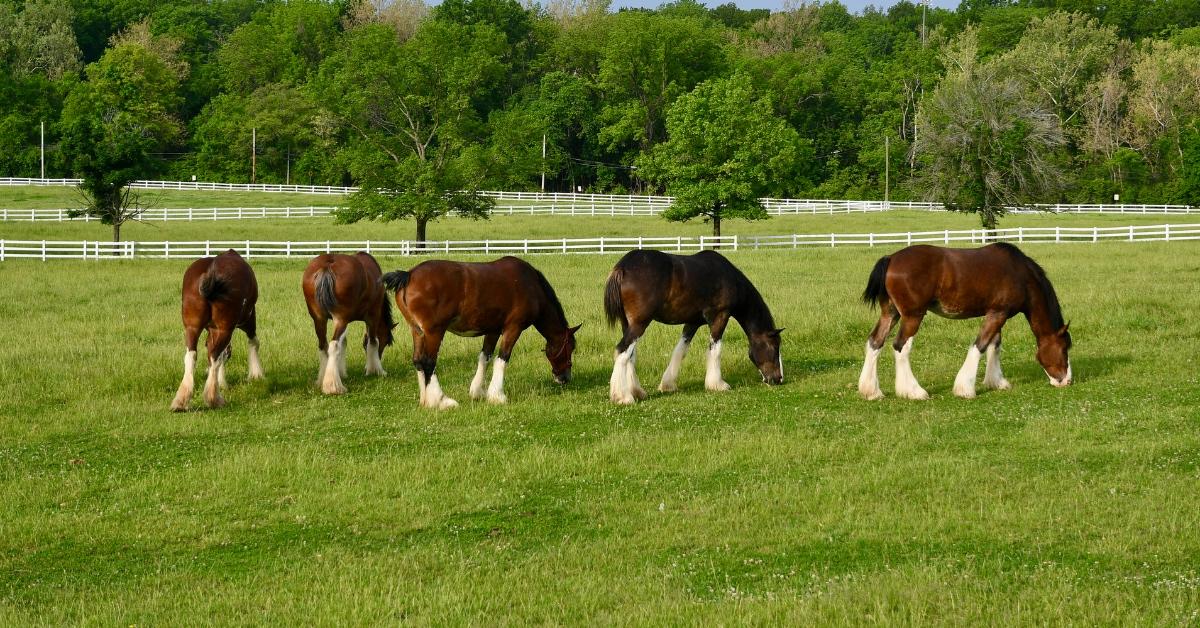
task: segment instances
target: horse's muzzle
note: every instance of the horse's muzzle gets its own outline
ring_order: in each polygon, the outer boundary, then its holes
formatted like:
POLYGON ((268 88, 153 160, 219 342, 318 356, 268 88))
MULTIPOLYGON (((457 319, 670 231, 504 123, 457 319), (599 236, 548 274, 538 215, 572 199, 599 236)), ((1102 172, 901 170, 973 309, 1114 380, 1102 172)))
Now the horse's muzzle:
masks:
POLYGON ((763 377, 764 382, 768 384, 774 386, 783 384, 783 376, 774 376, 772 377, 763 377))
POLYGON ((554 380, 557 384, 562 385, 569 383, 571 379, 571 372, 572 371, 568 370, 561 374, 554 374, 554 380))

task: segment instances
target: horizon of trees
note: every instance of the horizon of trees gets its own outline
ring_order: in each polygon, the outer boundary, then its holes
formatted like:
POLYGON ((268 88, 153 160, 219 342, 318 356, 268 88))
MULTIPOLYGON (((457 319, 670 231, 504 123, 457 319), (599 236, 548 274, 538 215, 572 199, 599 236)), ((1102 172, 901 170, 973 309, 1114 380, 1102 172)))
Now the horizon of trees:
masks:
POLYGON ((735 84, 787 129, 787 156, 761 185, 782 196, 881 199, 886 159, 893 200, 922 199, 948 188, 955 197, 1053 202, 1179 202, 1200 205, 1200 0, 1111 0, 1102 5, 1081 0, 963 0, 957 10, 928 9, 922 33, 922 7, 911 1, 854 15, 838 2, 799 2, 785 11, 743 10, 730 3, 709 9, 693 0, 679 0, 651 10, 609 11, 607 0, 556 0, 529 7, 512 0, 446 0, 434 8, 414 0, 0 0, 0 176, 38 176, 40 123, 46 124, 46 176, 74 176, 112 156, 93 145, 130 137, 128 162, 149 177, 387 187, 387 175, 416 187, 462 184, 474 189, 539 190, 543 171, 548 191, 669 193, 673 178, 638 169, 680 152, 666 150, 674 126, 706 114, 693 98, 687 114, 672 109, 687 94, 735 84), (974 167, 977 186, 949 185, 930 175, 974 167), (1005 179, 1043 180, 1052 171, 1055 184, 1008 189, 1005 179), (981 79, 967 85, 962 78, 967 63, 981 79), (953 157, 976 155, 988 171, 953 157))

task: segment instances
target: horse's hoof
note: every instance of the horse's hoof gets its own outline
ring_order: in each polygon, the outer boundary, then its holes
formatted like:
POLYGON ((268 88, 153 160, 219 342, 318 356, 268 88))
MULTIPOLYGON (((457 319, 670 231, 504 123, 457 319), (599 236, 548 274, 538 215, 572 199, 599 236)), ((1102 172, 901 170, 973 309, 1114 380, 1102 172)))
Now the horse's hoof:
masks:
POLYGON ((186 401, 182 402, 177 401, 173 401, 169 408, 173 412, 184 412, 188 410, 188 405, 186 401))
POLYGON ((638 387, 632 390, 632 394, 633 398, 637 401, 645 400, 648 396, 644 389, 638 387))
POLYGON ((718 392, 722 392, 729 391, 731 388, 729 384, 725 381, 721 381, 713 384, 706 384, 706 389, 710 391, 718 392))
POLYGON ((667 383, 663 382, 658 387, 658 391, 662 393, 667 393, 676 392, 678 389, 677 385, 673 383, 667 383))
POLYGON ((322 387, 322 392, 327 395, 339 395, 347 393, 347 388, 343 385, 330 386, 324 385, 322 387))
POLYGON ((919 388, 915 390, 903 391, 897 391, 897 395, 899 398, 913 400, 929 400, 929 393, 923 389, 919 388))
POLYGON ((217 397, 216 399, 208 401, 207 402, 208 407, 214 409, 220 408, 226 405, 226 400, 222 397, 217 397))
POLYGON ((860 389, 859 394, 866 400, 870 401, 874 401, 882 399, 884 395, 882 391, 878 389, 872 390, 866 390, 860 389))
POLYGON ((618 405, 634 405, 637 401, 631 396, 627 396, 623 397, 616 397, 612 398, 612 402, 618 405))
POLYGON ((438 405, 438 409, 445 410, 457 407, 459 404, 453 399, 446 397, 444 397, 438 405))
POLYGON ((502 394, 498 395, 488 395, 486 400, 490 403, 495 404, 507 404, 507 397, 502 394))
POLYGON ((1012 387, 1011 383, 1006 379, 1003 379, 997 382, 985 382, 985 386, 992 389, 997 390, 1010 390, 1012 387))

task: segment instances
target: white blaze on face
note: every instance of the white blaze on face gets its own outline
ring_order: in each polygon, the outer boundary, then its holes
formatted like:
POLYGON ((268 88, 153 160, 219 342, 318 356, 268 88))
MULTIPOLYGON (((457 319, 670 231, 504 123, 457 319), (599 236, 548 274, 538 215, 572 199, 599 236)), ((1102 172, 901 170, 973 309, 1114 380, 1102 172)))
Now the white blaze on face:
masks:
POLYGON ((1073 376, 1071 366, 1068 359, 1066 375, 1060 379, 1056 379, 1046 371, 1046 373, 1052 385, 1056 387, 1062 387, 1069 386, 1073 381, 1073 376))

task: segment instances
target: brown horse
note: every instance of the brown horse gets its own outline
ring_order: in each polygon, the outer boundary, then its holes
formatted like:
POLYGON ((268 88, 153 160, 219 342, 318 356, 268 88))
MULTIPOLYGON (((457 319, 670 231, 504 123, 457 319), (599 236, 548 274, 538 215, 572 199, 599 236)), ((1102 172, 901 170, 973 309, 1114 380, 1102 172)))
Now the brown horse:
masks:
POLYGON ((396 303, 411 328, 413 340, 413 362, 417 372, 421 405, 442 410, 458 405, 441 390, 435 371, 439 348, 447 331, 460 336, 484 336, 483 347, 478 357, 477 370, 470 386, 470 397, 477 400, 483 398, 486 367, 500 341, 500 347, 486 395, 491 403, 505 403, 507 399, 503 391, 504 373, 514 347, 523 330, 532 325, 546 340, 545 355, 551 365, 555 381, 564 385, 570 379, 576 332, 580 326, 570 327, 555 292, 542 273, 521 259, 506 257, 488 263, 467 263, 433 260, 423 262, 409 271, 395 271, 384 275, 383 280, 388 289, 396 292, 396 303))
POLYGON ((318 346, 319 368, 317 382, 325 394, 341 394, 347 392, 343 380, 346 375, 345 357, 346 353, 345 331, 349 323, 363 320, 367 327, 363 342, 366 359, 365 374, 386 375, 381 360, 383 350, 393 342, 392 329, 395 325, 385 290, 381 282, 382 271, 376 260, 368 253, 360 252, 355 255, 337 254, 322 254, 313 259, 303 273, 302 287, 317 338, 318 346), (334 324, 333 336, 326 341, 327 325, 331 318, 334 324))
POLYGON ((1000 363, 1001 329, 1007 320, 1019 313, 1024 314, 1037 340, 1037 359, 1056 388, 1073 383, 1068 353, 1072 341, 1054 289, 1042 268, 1012 244, 996 243, 977 249, 955 249, 921 245, 911 246, 877 261, 862 297, 867 304, 880 306, 881 316, 867 341, 865 363, 859 379, 859 393, 870 400, 882 398, 876 367, 883 345, 899 318, 900 330, 893 344, 896 362, 896 395, 908 399, 928 399, 928 394, 918 383, 909 365, 913 339, 927 310, 951 319, 984 317, 982 327, 955 381, 954 394, 964 398, 973 398, 980 355, 986 350, 985 387, 1004 390, 1012 387, 1002 374, 1000 363))
POLYGON ((235 328, 241 328, 249 337, 249 366, 247 379, 254 380, 263 378, 263 370, 258 354, 255 308, 258 295, 257 282, 252 268, 238 253, 231 249, 215 257, 207 257, 194 261, 185 272, 182 289, 182 317, 185 333, 184 377, 170 408, 175 411, 186 411, 194 391, 194 373, 197 354, 197 344, 201 331, 208 329, 206 346, 209 364, 203 398, 209 407, 219 407, 226 404, 219 389, 226 387, 225 365, 231 355, 230 342, 235 328))
POLYGON ((705 383, 708 390, 721 391, 730 389, 720 373, 721 340, 730 316, 739 321, 749 340, 751 360, 759 370, 765 382, 774 386, 783 382, 783 368, 780 350, 782 329, 775 328, 773 317, 758 291, 739 269, 716 251, 703 251, 690 256, 678 256, 651 250, 634 250, 625 255, 616 265, 608 278, 605 296, 605 310, 610 325, 621 321, 623 336, 616 348, 614 368, 610 382, 610 399, 617 404, 631 404, 647 396, 636 376, 636 345, 651 321, 683 325, 682 336, 675 348, 659 386, 661 392, 674 392, 681 363, 694 335, 701 325, 709 325, 710 335, 705 383))

